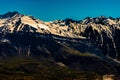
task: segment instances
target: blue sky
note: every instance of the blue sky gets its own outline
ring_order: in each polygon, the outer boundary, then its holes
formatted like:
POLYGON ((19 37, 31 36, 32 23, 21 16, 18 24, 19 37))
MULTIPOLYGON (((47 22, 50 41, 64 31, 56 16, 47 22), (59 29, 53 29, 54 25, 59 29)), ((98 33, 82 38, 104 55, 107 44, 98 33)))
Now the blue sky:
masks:
POLYGON ((58 19, 72 18, 75 19, 80 20, 84 18, 89 16, 90 17, 105 16, 120 17, 120 0, 0 0, 0 14, 3 14, 9 11, 18 11, 20 13, 28 15, 32 15, 44 21, 50 21, 58 19))

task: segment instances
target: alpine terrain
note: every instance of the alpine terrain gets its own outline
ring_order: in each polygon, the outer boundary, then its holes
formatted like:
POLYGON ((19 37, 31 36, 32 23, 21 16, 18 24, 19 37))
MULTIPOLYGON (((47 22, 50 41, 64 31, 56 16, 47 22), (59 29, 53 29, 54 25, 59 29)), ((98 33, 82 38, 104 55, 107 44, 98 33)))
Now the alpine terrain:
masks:
POLYGON ((110 77, 115 78, 112 80, 120 80, 120 25, 120 18, 116 18, 101 16, 93 18, 88 17, 83 20, 78 21, 74 20, 68 18, 63 20, 57 20, 49 22, 44 22, 31 16, 27 16, 19 13, 17 12, 9 12, 3 15, 0 15, 0 80, 55 80, 103 80, 104 76, 107 75, 110 77))

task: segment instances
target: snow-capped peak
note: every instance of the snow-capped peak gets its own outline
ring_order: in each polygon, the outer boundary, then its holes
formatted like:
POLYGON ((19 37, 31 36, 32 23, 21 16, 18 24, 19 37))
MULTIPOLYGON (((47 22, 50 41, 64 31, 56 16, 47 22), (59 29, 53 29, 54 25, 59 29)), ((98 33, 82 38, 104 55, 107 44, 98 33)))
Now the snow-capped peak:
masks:
POLYGON ((28 32, 33 30, 34 28, 34 31, 41 31, 41 29, 42 29, 46 30, 50 27, 46 26, 46 24, 41 21, 37 19, 34 19, 30 16, 23 15, 18 13, 19 12, 9 12, 5 14, 0 16, 0 29, 1 27, 0 31, 3 27, 5 30, 5 25, 7 27, 6 30, 7 31, 11 32, 26 31, 28 32))

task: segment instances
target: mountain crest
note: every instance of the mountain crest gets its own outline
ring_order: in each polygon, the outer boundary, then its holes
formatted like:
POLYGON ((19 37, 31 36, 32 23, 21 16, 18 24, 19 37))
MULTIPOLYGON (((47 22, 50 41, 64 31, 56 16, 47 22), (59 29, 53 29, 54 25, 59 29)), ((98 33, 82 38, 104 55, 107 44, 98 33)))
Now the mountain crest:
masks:
POLYGON ((16 11, 12 12, 9 12, 3 15, 1 15, 1 18, 10 18, 16 15, 21 15, 16 11))

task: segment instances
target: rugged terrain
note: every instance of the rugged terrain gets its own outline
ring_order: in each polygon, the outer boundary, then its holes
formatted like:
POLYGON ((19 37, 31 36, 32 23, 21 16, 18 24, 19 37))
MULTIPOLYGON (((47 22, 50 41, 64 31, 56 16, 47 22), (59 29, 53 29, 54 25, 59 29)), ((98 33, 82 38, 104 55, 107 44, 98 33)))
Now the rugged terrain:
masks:
POLYGON ((120 36, 119 38, 120 30, 120 18, 116 18, 100 16, 101 17, 92 18, 88 17, 83 20, 78 21, 70 19, 58 20, 57 20, 50 22, 44 22, 37 19, 32 16, 28 16, 21 14, 17 12, 9 12, 3 15, 0 15, 0 61, 1 65, 0 72, 0 76, 6 79, 9 78, 13 80, 13 78, 20 78, 19 75, 22 75, 21 79, 29 78, 38 80, 41 78, 42 80, 65 80, 69 80, 78 79, 83 80, 83 78, 87 80, 93 80, 99 78, 99 80, 101 80, 102 76, 106 74, 112 74, 116 76, 116 77, 120 75, 120 41, 120 36), (60 76, 66 76, 62 79, 58 78, 60 76), (14 77, 10 77, 11 74, 15 75, 14 77), (29 68, 37 68, 35 69, 31 69, 29 68), (92 77, 88 79, 88 77, 92 76, 92 77), (53 71, 53 75, 49 74, 52 73, 53 71), (49 75, 53 76, 55 77, 49 77, 51 76, 49 75), (48 72, 45 71, 51 71, 49 72, 51 73, 48 72), (41 77, 40 76, 36 75, 41 75, 41 77), (13 70, 13 72, 10 71, 13 70), (72 76, 75 75, 77 76, 72 76))

